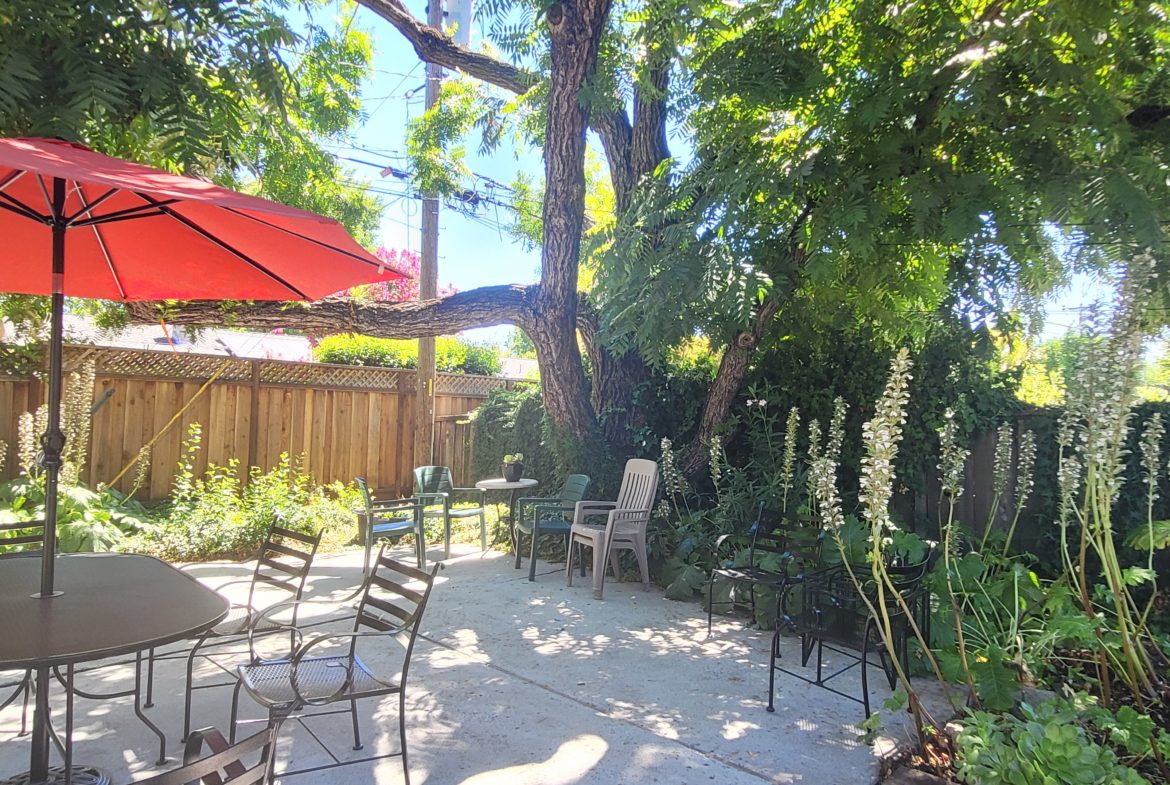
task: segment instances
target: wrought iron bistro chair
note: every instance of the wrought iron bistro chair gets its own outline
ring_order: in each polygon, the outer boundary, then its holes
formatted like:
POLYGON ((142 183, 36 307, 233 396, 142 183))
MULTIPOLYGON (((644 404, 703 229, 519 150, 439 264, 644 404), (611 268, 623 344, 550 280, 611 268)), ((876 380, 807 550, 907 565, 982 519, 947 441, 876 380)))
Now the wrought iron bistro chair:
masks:
MULTIPOLYGON (((295 633, 290 632, 288 625, 278 623, 261 613, 274 603, 258 606, 258 597, 266 592, 256 590, 261 587, 270 587, 297 602, 301 599, 306 581, 321 540, 321 531, 312 536, 273 524, 257 554, 256 566, 250 579, 236 580, 217 587, 217 592, 233 585, 248 585, 247 601, 243 604, 233 604, 225 620, 205 633, 197 640, 187 656, 184 702, 183 739, 187 738, 191 729, 192 700, 194 691, 232 685, 233 681, 194 685, 193 673, 195 657, 203 649, 209 646, 283 632, 290 633, 290 641, 295 641, 295 633)), ((293 606, 293 622, 295 626, 298 606, 293 606)))
MULTIPOLYGON (((45 524, 43 520, 0 523, 0 561, 15 558, 39 558, 42 554, 45 524)), ((18 699, 22 700, 21 726, 19 735, 26 735, 29 701, 34 689, 32 670, 27 670, 13 677, 17 679, 14 690, 0 701, 0 710, 6 708, 18 699)))
POLYGON ((354 736, 354 750, 362 749, 357 708, 358 699, 398 695, 400 751, 322 767, 282 772, 286 777, 335 766, 401 756, 405 782, 409 785, 405 706, 405 690, 412 652, 440 563, 427 572, 398 562, 385 555, 385 543, 378 554, 373 571, 365 583, 352 632, 324 632, 309 638, 297 646, 288 659, 254 661, 240 667, 231 710, 232 740, 237 726, 239 693, 242 689, 269 712, 269 727, 278 728, 284 720, 311 707, 325 707, 338 703, 350 703, 350 708, 311 712, 311 716, 350 713, 354 736), (399 675, 394 679, 375 676, 358 655, 359 641, 388 640, 402 634, 407 636, 399 675), (349 644, 339 653, 319 653, 325 646, 345 641, 349 644))
POLYGON ((275 728, 267 728, 237 743, 229 745, 220 732, 212 727, 192 731, 187 737, 184 750, 184 761, 181 767, 144 780, 138 780, 133 785, 255 785, 270 781, 274 757, 275 728), (210 750, 210 755, 200 758, 204 745, 210 750), (244 761, 255 755, 259 760, 250 765, 244 761))
POLYGON ((425 506, 424 517, 436 517, 442 519, 444 527, 444 558, 450 558, 451 530, 451 519, 457 519, 478 516, 481 530, 481 549, 487 551, 487 530, 485 513, 486 503, 486 491, 476 488, 462 488, 454 487, 450 468, 443 466, 422 466, 414 469, 416 495, 425 506), (464 507, 456 508, 452 506, 458 496, 475 500, 479 503, 472 507, 464 507))
MULTIPOLYGON (((619 548, 633 550, 637 558, 644 590, 649 590, 649 571, 646 541, 646 533, 657 491, 659 472, 656 462, 644 459, 630 459, 625 466, 622 483, 616 501, 603 501, 581 500, 575 506, 573 524, 570 530, 570 540, 566 563, 567 585, 571 585, 574 547, 588 546, 594 548, 593 569, 593 592, 595 598, 602 600, 606 562, 610 562, 616 576, 620 576, 620 568, 616 552, 619 548), (606 524, 588 524, 587 519, 594 516, 606 516, 606 524)), ((581 575, 585 575, 585 563, 581 556, 581 575)))
MULTIPOLYGON (((852 566, 853 573, 862 583, 863 599, 846 565, 840 564, 808 576, 800 586, 799 609, 788 608, 796 584, 790 584, 781 595, 770 660, 768 712, 774 711, 774 690, 775 672, 780 671, 862 704, 866 718, 871 714, 868 677, 869 653, 875 651, 891 690, 896 686, 896 674, 878 627, 879 621, 870 610, 878 601, 869 564, 852 566), (806 666, 815 649, 817 657, 815 680, 780 666, 779 638, 784 628, 794 628, 801 636, 801 668, 806 666), (861 698, 836 689, 826 682, 858 666, 861 674, 861 698), (823 671, 823 651, 827 648, 851 661, 826 676, 823 671), (856 650, 845 651, 838 645, 856 650)), ((893 562, 886 568, 894 587, 902 597, 923 634, 929 639, 930 595, 926 580, 933 557, 932 548, 921 561, 910 563, 893 562)), ((902 661, 906 662, 911 626, 902 605, 891 595, 884 600, 893 625, 893 637, 890 644, 902 661)))
POLYGON ((712 620, 715 606, 733 606, 742 604, 737 596, 732 596, 726 601, 715 602, 714 589, 717 576, 731 582, 734 590, 743 584, 748 587, 750 607, 753 621, 757 618, 757 587, 766 587, 780 593, 791 583, 802 582, 805 574, 819 568, 822 539, 821 529, 808 519, 785 520, 777 515, 770 514, 766 501, 760 501, 756 519, 748 530, 751 538, 746 557, 741 562, 733 553, 729 558, 719 561, 724 544, 736 535, 726 534, 717 538, 714 549, 717 561, 721 565, 713 570, 708 582, 708 636, 712 630, 712 620))
POLYGON ((575 505, 585 497, 592 480, 585 474, 571 474, 566 479, 559 493, 554 497, 526 497, 518 500, 518 518, 514 532, 515 568, 519 569, 521 565, 520 532, 528 534, 531 541, 531 550, 528 581, 535 581, 537 541, 542 535, 562 534, 567 550, 575 505), (524 510, 526 505, 533 505, 532 515, 529 521, 525 519, 524 510))
POLYGON ((370 561, 375 541, 388 539, 395 543, 402 537, 410 534, 414 535, 417 565, 421 570, 426 568, 426 547, 423 520, 423 505, 419 498, 408 498, 392 500, 373 500, 366 479, 359 476, 355 479, 365 501, 365 510, 358 514, 359 536, 365 547, 365 557, 363 563, 363 576, 370 573, 370 561))

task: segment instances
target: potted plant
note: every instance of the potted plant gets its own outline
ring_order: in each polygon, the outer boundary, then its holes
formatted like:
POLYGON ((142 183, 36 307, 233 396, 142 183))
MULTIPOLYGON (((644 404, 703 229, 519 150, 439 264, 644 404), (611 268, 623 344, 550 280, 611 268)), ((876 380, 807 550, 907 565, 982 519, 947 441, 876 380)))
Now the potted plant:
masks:
POLYGON ((523 474, 524 462, 524 457, 522 453, 504 455, 502 463, 502 473, 505 480, 509 482, 516 482, 520 480, 523 474))

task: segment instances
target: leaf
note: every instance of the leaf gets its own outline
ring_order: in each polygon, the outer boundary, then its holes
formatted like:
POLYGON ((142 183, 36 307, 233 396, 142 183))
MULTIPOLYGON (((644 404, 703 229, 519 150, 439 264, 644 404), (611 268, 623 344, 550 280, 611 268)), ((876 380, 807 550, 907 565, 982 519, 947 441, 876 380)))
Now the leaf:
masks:
POLYGON ((1170 547, 1170 520, 1162 520, 1153 522, 1145 526, 1138 526, 1125 541, 1128 546, 1135 549, 1144 551, 1162 549, 1170 547))
POLYGON ((1122 576, 1124 583, 1128 586, 1137 586, 1151 582, 1156 578, 1156 572, 1146 567, 1132 566, 1122 570, 1122 576))
POLYGON ((666 588, 665 595, 668 599, 681 600, 691 599, 698 590, 705 585, 707 578, 706 573, 701 569, 693 565, 687 565, 666 588))
POLYGON ((1007 711, 1013 707, 1018 693, 1018 675, 1003 649, 994 643, 985 651, 983 656, 977 657, 969 664, 975 681, 977 694, 983 704, 989 709, 997 711, 1007 711))

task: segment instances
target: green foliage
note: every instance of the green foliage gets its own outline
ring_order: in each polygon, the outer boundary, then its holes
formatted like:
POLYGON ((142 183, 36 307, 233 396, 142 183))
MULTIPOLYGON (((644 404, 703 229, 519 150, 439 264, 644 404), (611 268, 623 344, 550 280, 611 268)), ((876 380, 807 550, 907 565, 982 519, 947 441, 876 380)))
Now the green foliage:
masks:
MULTIPOLYGON (((502 455, 521 453, 525 456, 525 476, 539 480, 541 492, 554 493, 563 478, 557 468, 556 456, 546 431, 544 410, 541 404, 539 385, 527 385, 514 390, 496 389, 473 415, 472 434, 472 475, 476 477, 494 477, 499 475, 502 455)), ((583 467, 580 471, 593 477, 593 472, 583 467)))
POLYGON ((844 313, 896 338, 917 334, 927 316, 956 289, 971 310, 1006 312, 1017 297, 1027 306, 1063 278, 1062 254, 1087 264, 1122 253, 1130 242, 1160 246, 1167 213, 1165 124, 1140 120, 1136 107, 1165 106, 1170 98, 1162 8, 1139 4, 1105 4, 1083 0, 1057 9, 1042 0, 1004 5, 966 2, 920 6, 896 14, 883 2, 765 0, 738 6, 729 20, 702 28, 689 60, 696 97, 687 125, 696 149, 686 165, 664 166, 620 219, 612 253, 605 255, 601 295, 616 335, 654 357, 697 328, 721 342, 750 325, 761 302, 801 309, 808 324, 831 324, 844 313))
MULTIPOLYGON (((98 552, 120 549, 128 536, 149 527, 149 513, 142 505, 114 489, 104 488, 96 492, 81 485, 61 487, 59 496, 57 526, 60 550, 64 552, 98 552)), ((44 479, 22 476, 0 485, 0 524, 44 519, 45 509, 44 479)))
MULTIPOLYGON (((314 358, 319 362, 347 365, 405 368, 416 368, 418 361, 418 341, 375 338, 354 334, 339 334, 323 338, 314 349, 314 358)), ((493 347, 480 345, 450 337, 438 337, 436 341, 436 366, 438 371, 485 375, 499 374, 501 367, 498 351, 493 347)))
MULTIPOLYGON (((1096 739, 1100 717, 1095 715, 1086 721, 1085 712, 1093 704, 1083 694, 1070 700, 1053 698, 1034 707, 1021 703, 1019 715, 972 712, 958 738, 958 773, 962 781, 971 785, 1144 785, 1149 782, 1133 769, 1123 764, 1114 750, 1099 743, 1096 739)), ((1114 718, 1112 722, 1114 740, 1134 740, 1135 717, 1127 715, 1124 721, 1114 718)))
POLYGON ((245 558, 253 554, 271 525, 279 519, 283 526, 313 534, 323 530, 325 547, 334 547, 352 541, 356 535, 356 511, 365 505, 356 485, 339 483, 324 487, 315 484, 311 476, 284 453, 277 465, 266 472, 257 467, 250 467, 246 483, 241 480, 239 460, 233 459, 225 466, 210 464, 202 477, 194 474, 194 462, 202 440, 201 427, 196 423, 191 426, 183 450, 170 501, 157 523, 144 528, 140 534, 123 544, 123 549, 148 553, 172 560, 192 560, 222 557, 245 558))

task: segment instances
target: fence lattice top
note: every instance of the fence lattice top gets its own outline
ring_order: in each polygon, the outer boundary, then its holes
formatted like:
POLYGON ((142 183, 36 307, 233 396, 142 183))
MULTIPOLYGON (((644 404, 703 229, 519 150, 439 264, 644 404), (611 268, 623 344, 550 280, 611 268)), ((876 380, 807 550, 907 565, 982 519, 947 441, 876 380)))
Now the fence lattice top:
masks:
MULTIPOLYGON (((244 359, 213 355, 85 346, 67 346, 65 353, 66 371, 74 370, 92 359, 100 375, 138 377, 184 381, 205 381, 218 373, 218 379, 225 382, 251 383, 255 377, 259 384, 286 386, 324 387, 411 393, 417 388, 415 370, 350 366, 258 359, 244 359)), ((472 397, 486 397, 493 389, 529 382, 498 377, 445 373, 436 376, 436 393, 472 397)))

